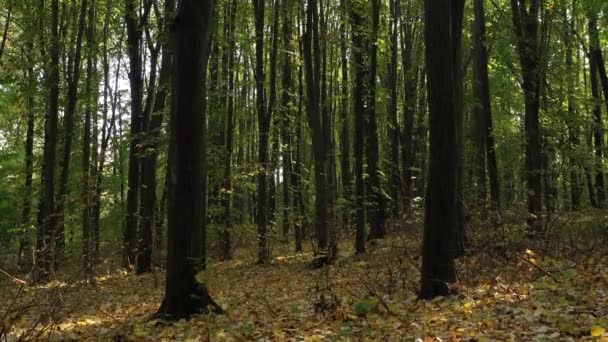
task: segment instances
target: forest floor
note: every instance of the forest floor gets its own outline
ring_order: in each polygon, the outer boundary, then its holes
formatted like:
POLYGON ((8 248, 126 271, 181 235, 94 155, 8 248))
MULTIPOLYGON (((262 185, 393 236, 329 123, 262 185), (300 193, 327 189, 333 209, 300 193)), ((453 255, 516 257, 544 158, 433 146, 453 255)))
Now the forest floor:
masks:
POLYGON ((87 285, 66 279, 41 286, 24 286, 0 280, 0 317, 4 326, 13 326, 8 342, 21 335, 24 339, 145 341, 168 340, 191 341, 261 341, 389 340, 394 341, 518 341, 589 340, 608 341, 608 249, 584 252, 573 247, 555 257, 555 249, 548 247, 506 248, 498 244, 477 249, 458 261, 459 282, 452 287, 454 295, 429 301, 417 301, 419 258, 415 252, 421 242, 408 233, 392 233, 388 238, 370 245, 366 256, 352 256, 352 241, 347 239, 340 245, 342 253, 335 265, 322 269, 311 270, 312 253, 292 254, 290 246, 275 246, 273 264, 265 266, 255 264, 255 249, 238 248, 232 261, 212 262, 204 278, 213 297, 226 311, 226 315, 208 315, 171 323, 160 322, 151 318, 161 302, 164 288, 162 272, 141 276, 122 271, 108 272, 98 277, 96 285, 87 285))

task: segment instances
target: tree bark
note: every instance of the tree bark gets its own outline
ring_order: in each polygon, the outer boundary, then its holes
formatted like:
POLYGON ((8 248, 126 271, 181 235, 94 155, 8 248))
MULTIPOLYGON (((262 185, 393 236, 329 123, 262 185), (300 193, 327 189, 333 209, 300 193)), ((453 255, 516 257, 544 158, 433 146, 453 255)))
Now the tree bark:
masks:
POLYGON ((384 203, 384 197, 382 193, 380 181, 379 158, 378 133, 376 113, 376 88, 377 66, 377 45, 380 14, 380 4, 379 0, 372 0, 372 26, 369 57, 370 64, 369 71, 369 78, 366 113, 365 148, 367 165, 369 197, 369 215, 370 231, 368 237, 370 239, 379 239, 384 237, 385 233, 384 220, 385 220, 384 203))
POLYGON ((86 29, 86 21, 88 5, 88 0, 82 0, 80 7, 80 11, 76 36, 75 49, 74 55, 68 57, 68 85, 67 104, 63 121, 64 145, 63 150, 62 167, 60 176, 59 191, 57 198, 56 210, 55 241, 55 246, 53 253, 53 258, 63 255, 63 250, 65 247, 65 206, 68 199, 68 187, 72 149, 72 139, 74 124, 74 118, 78 97, 78 88, 79 84, 81 67, 82 43, 83 36, 86 29))
POLYGON ((527 221, 530 234, 535 235, 539 234, 542 228, 542 190, 541 139, 539 113, 540 103, 540 54, 538 40, 538 35, 540 0, 511 0, 512 17, 514 29, 516 34, 520 63, 523 75, 523 86, 525 107, 524 126, 526 147, 525 148, 525 172, 527 192, 528 220, 527 221))
POLYGON ((258 262, 264 264, 270 262, 270 251, 268 235, 268 205, 267 186, 269 162, 269 153, 268 149, 271 118, 266 106, 264 83, 265 78, 264 67, 264 30, 265 0, 252 0, 254 6, 256 49, 255 77, 256 93, 256 102, 259 132, 259 164, 260 170, 258 176, 257 202, 258 248, 258 262))
POLYGON ((422 253, 421 289, 419 295, 423 300, 449 294, 447 284, 456 280, 454 258, 460 254, 460 234, 458 224, 458 174, 453 172, 446 174, 444 170, 456 170, 459 163, 458 149, 459 109, 458 87, 461 80, 458 73, 454 68, 460 68, 460 60, 457 46, 460 42, 460 33, 453 31, 460 28, 463 1, 447 2, 439 2, 432 0, 425 0, 425 33, 430 119, 430 160, 426 198, 424 231, 422 253))
POLYGON ((205 95, 205 73, 209 52, 209 46, 213 8, 213 1, 182 0, 179 3, 172 33, 173 61, 171 119, 170 123, 171 135, 169 153, 170 180, 168 217, 169 221, 167 266, 165 296, 157 314, 162 317, 175 320, 189 317, 194 314, 212 311, 221 312, 221 308, 211 298, 205 285, 198 282, 195 277, 201 258, 200 250, 205 248, 205 241, 198 240, 200 233, 194 231, 205 227, 205 221, 201 214, 201 209, 205 205, 204 196, 204 180, 201 175, 206 167, 203 156, 205 133, 204 127, 205 95))
POLYGON ((475 16, 473 31, 474 50, 473 53, 473 72, 474 76, 473 89, 476 102, 474 109, 475 115, 476 131, 476 159, 478 194, 481 205, 485 205, 487 200, 486 182, 489 180, 490 190, 490 197, 493 209, 500 209, 500 198, 499 183, 493 131, 489 81, 488 70, 488 54, 486 44, 486 37, 484 0, 475 0, 474 6, 475 16))
MULTIPOLYGON (((50 61, 45 72, 45 79, 49 87, 48 110, 45 119, 44 150, 42 173, 42 188, 39 206, 37 235, 33 277, 34 282, 48 281, 51 263, 51 243, 52 235, 55 225, 55 177, 58 115, 60 70, 59 69, 59 57, 60 53, 59 46, 59 0, 51 0, 51 38, 50 61)), ((41 41, 44 41, 44 21, 41 17, 40 22, 41 41)), ((44 17, 45 9, 44 0, 40 0, 40 15, 44 17)), ((45 50, 42 46, 43 55, 45 50)))
POLYGON ((355 253, 360 254, 365 253, 365 187, 363 175, 364 152, 365 118, 364 114, 365 110, 364 95, 364 80, 366 73, 364 62, 365 38, 361 8, 357 7, 355 2, 351 1, 351 9, 350 16, 352 31, 352 45, 354 81, 353 94, 354 130, 354 142, 353 140, 355 163, 354 169, 355 177, 355 227, 356 231, 355 244, 355 253))
POLYGON ((391 210, 393 218, 397 218, 401 208, 400 202, 401 182, 399 162, 399 134, 400 130, 397 116, 398 96, 397 86, 398 70, 398 45, 400 9, 399 0, 390 0, 390 9, 392 17, 390 25, 391 47, 388 81, 391 97, 389 104, 389 121, 388 128, 390 143, 390 162, 389 171, 391 203, 391 210))

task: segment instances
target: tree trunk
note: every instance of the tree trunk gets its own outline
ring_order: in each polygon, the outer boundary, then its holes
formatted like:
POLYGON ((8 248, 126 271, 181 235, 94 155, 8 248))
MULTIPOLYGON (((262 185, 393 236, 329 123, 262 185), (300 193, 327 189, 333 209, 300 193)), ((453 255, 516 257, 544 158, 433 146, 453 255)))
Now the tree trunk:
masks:
POLYGON ((318 252, 326 257, 325 262, 334 258, 328 249, 329 245, 328 222, 328 195, 326 169, 326 140, 324 136, 323 118, 321 108, 319 92, 320 88, 321 62, 321 53, 319 39, 319 20, 316 0, 310 0, 307 5, 306 16, 306 26, 303 38, 303 51, 306 87, 306 95, 307 101, 306 106, 309 125, 312 132, 312 144, 314 164, 315 208, 315 229, 318 252))
POLYGON ((392 17, 390 25, 391 47, 388 81, 391 97, 388 110, 389 116, 388 128, 390 143, 390 158, 389 175, 391 202, 391 209, 393 218, 397 218, 401 208, 399 195, 401 190, 401 184, 399 162, 399 125, 397 117, 398 94, 397 90, 398 68, 398 44, 400 9, 399 0, 390 0, 390 8, 392 17))
MULTIPOLYGON (((426 144, 426 137, 422 140, 418 138, 414 141, 414 127, 416 108, 417 82, 416 77, 416 70, 413 68, 412 57, 414 46, 414 18, 410 17, 401 20, 401 36, 402 68, 404 77, 403 120, 403 130, 401 134, 402 146, 401 155, 402 153, 402 172, 404 199, 404 208, 408 210, 411 206, 411 201, 413 194, 413 174, 412 169, 414 166, 417 146, 426 144)), ((413 6, 409 2, 409 7, 410 13, 413 6)))
POLYGON ((123 241, 123 267, 130 267, 135 263, 137 247, 137 233, 139 201, 140 179, 140 173, 141 163, 139 155, 140 150, 143 115, 142 103, 143 99, 143 67, 141 46, 142 42, 142 27, 138 13, 139 9, 136 0, 125 0, 125 19, 127 31, 127 53, 129 57, 129 78, 131 99, 130 104, 131 115, 129 149, 128 173, 126 218, 125 223, 123 241))
MULTIPOLYGON (((26 257, 25 253, 29 254, 30 245, 31 245, 29 228, 30 226, 30 217, 32 196, 33 170, 33 149, 34 137, 35 115, 35 90, 36 84, 32 57, 25 58, 28 62, 27 70, 24 75, 27 81, 26 97, 27 119, 27 132, 25 146, 25 191, 23 199, 23 204, 21 216, 21 236, 18 257, 18 263, 22 264, 26 259, 28 263, 32 261, 30 255, 26 257)), ((31 48, 29 54, 34 53, 31 48)), ((32 47, 33 43, 28 45, 32 47)))
POLYGON ((229 21, 226 34, 228 43, 228 86, 227 91, 228 95, 227 106, 227 114, 225 126, 225 152, 224 161, 223 190, 222 203, 224 208, 223 227, 221 240, 222 244, 222 259, 225 260, 231 259, 232 255, 231 233, 232 227, 231 201, 232 193, 232 164, 231 166, 233 147, 234 121, 234 99, 235 55, 236 51, 235 38, 235 32, 237 3, 236 0, 231 0, 229 9, 227 11, 226 21, 229 21))
POLYGON ((476 102, 474 109, 475 115, 476 131, 476 159, 478 194, 481 205, 485 205, 487 199, 486 182, 489 177, 490 192, 490 196, 493 209, 500 209, 500 200, 499 183, 493 131, 488 70, 488 54, 486 44, 486 37, 484 0, 475 0, 475 18, 473 30, 473 40, 474 44, 473 59, 473 73, 474 75, 473 90, 476 102))
MULTIPOLYGON (((597 204, 600 208, 603 207, 605 200, 605 190, 603 164, 604 132, 601 105, 601 99, 598 76, 599 75, 600 63, 603 64, 599 42, 599 34, 597 28, 597 20, 594 14, 590 13, 588 23, 590 43, 590 48, 589 65, 591 89, 593 101, 593 137, 595 152, 595 188, 597 204)), ((608 98, 606 98, 606 103, 608 109, 608 98)), ((604 95, 608 95, 607 91, 604 95)))
MULTIPOLYGON (((49 86, 48 109, 45 119, 44 150, 42 172, 42 188, 39 206, 37 235, 33 277, 34 282, 47 281, 51 267, 51 241, 55 224, 55 177, 58 115, 60 74, 59 65, 60 50, 59 33, 59 0, 51 0, 51 38, 50 61, 45 70, 45 80, 49 86)), ((40 40, 44 42, 44 22, 43 18, 45 11, 44 1, 40 1, 40 29, 41 35, 40 40)), ((44 58, 44 46, 41 50, 44 58)))
POLYGON ((380 180, 378 134, 376 114, 376 90, 377 64, 377 48, 378 32, 380 13, 380 0, 372 0, 372 31, 370 45, 370 54, 369 58, 370 62, 366 113, 365 148, 367 165, 369 197, 369 213, 370 231, 368 237, 370 239, 376 239, 383 238, 385 234, 384 219, 385 221, 384 202, 384 198, 381 189, 380 180))
MULTIPOLYGON (((83 179, 82 198, 83 202, 82 223, 82 257, 84 276, 86 282, 93 282, 93 264, 91 252, 91 237, 92 209, 92 191, 93 191, 91 179, 91 130, 92 112, 97 105, 91 101, 98 99, 92 92, 97 92, 97 88, 93 89, 93 65, 95 62, 95 55, 96 51, 95 46, 95 0, 92 0, 89 10, 87 36, 88 51, 87 66, 86 91, 88 98, 86 105, 83 130, 83 154, 82 163, 83 179)), ((92 139, 98 139, 95 135, 92 139)))
POLYGON ((457 23, 461 23, 462 15, 461 6, 465 1, 447 2, 425 0, 425 35, 430 117, 430 162, 427 187, 422 255, 421 288, 419 295, 424 300, 448 294, 447 283, 456 281, 454 258, 459 254, 458 199, 458 174, 453 172, 446 174, 444 170, 456 170, 459 164, 458 147, 458 88, 461 81, 455 68, 460 68, 457 46, 460 42, 460 34, 453 29, 461 30, 457 23))
POLYGON ((292 32, 292 26, 291 13, 293 6, 292 0, 283 0, 282 14, 283 18, 282 28, 283 50, 283 61, 281 111, 282 126, 281 124, 282 133, 281 137, 283 152, 283 207, 282 205, 283 240, 287 242, 291 225, 290 212, 293 208, 290 204, 291 193, 290 188, 292 184, 292 152, 293 144, 291 124, 291 107, 293 104, 293 98, 292 94, 293 88, 291 52, 293 48, 291 40, 292 32))
POLYGON ((364 80, 366 73, 364 62, 365 36, 361 9, 356 7, 351 1, 351 5, 352 45, 354 79, 353 98, 354 126, 354 149, 355 165, 354 169, 355 177, 355 227, 356 231, 355 244, 355 250, 357 254, 365 253, 365 187, 363 173, 364 156, 363 154, 365 141, 364 138, 365 132, 364 114, 365 110, 364 95, 364 80))
POLYGON ((523 75, 523 82, 522 87, 524 92, 525 112, 524 125, 526 146, 525 151, 525 173, 527 190, 528 218, 527 222, 530 234, 535 235, 539 234, 542 228, 542 187, 541 142, 539 112, 540 104, 540 54, 538 40, 538 33, 540 0, 531 0, 529 7, 526 0, 511 0, 512 17, 514 28, 517 38, 517 43, 521 67, 523 75))
POLYGON ((264 30, 265 0, 252 0, 254 7, 256 46, 255 80, 256 90, 256 101, 259 131, 259 155, 260 171, 258 175, 257 203, 258 247, 258 262, 263 264, 270 262, 270 249, 268 237, 268 205, 267 186, 269 162, 269 134, 271 118, 266 108, 264 84, 265 77, 264 68, 264 30))
POLYGON ((221 312, 221 308, 211 298, 205 285, 198 282, 195 277, 201 258, 200 251, 205 249, 205 241, 198 239, 200 232, 194 232, 205 227, 205 221, 200 210, 205 206, 204 195, 204 180, 201 175, 206 167, 203 156, 205 133, 204 128, 205 92, 205 73, 209 52, 209 42, 211 38, 211 25, 213 9, 213 1, 181 0, 178 6, 177 13, 173 26, 172 38, 174 58, 172 75, 171 134, 169 153, 170 178, 169 197, 169 217, 167 266, 165 296, 157 314, 163 318, 176 320, 189 317, 194 314, 212 311, 221 312))
POLYGON ((85 29, 86 17, 88 5, 88 0, 82 0, 80 8, 79 22, 76 35, 75 50, 74 55, 68 57, 68 85, 67 104, 63 121, 64 145, 63 149, 62 168, 60 176, 59 192, 57 196, 55 235, 55 247, 53 251, 53 257, 61 256, 65 247, 65 207, 68 196, 68 186, 70 171, 70 165, 72 150, 72 139, 74 124, 74 116, 78 99, 78 89, 80 77, 81 65, 82 41, 85 29))
POLYGON ((347 58, 347 24, 349 21, 349 14, 346 6, 347 0, 340 0, 340 6, 342 9, 340 27, 340 49, 341 71, 341 97, 340 101, 341 105, 340 118, 340 168, 342 184, 342 196, 345 200, 346 206, 344 209, 343 222, 346 227, 350 227, 350 209, 352 206, 351 200, 352 196, 352 181, 351 160, 350 127, 349 92, 348 65, 349 61, 347 58))

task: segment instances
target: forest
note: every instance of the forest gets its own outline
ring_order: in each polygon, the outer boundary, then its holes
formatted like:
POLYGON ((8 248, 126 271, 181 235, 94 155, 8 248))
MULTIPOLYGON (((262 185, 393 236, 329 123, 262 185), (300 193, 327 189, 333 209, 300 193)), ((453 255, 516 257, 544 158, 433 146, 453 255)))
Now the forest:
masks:
POLYGON ((608 341, 608 150, 603 122, 608 114, 608 0, 0 0, 0 342, 33 341, 608 341))

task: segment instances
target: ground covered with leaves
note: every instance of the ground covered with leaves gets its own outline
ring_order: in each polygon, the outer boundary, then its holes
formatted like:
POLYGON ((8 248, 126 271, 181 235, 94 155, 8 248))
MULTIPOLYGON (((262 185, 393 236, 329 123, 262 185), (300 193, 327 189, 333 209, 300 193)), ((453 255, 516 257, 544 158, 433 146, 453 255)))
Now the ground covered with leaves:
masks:
POLYGON ((522 341, 585 340, 608 341, 608 256, 601 244, 585 247, 563 244, 557 254, 555 246, 539 243, 516 247, 494 243, 475 248, 458 262, 459 282, 451 287, 454 295, 429 301, 417 300, 420 261, 416 251, 420 241, 403 231, 371 245, 366 256, 352 256, 351 241, 347 239, 340 245, 341 255, 334 265, 321 269, 311 269, 312 252, 294 255, 288 246, 275 247, 272 265, 255 265, 255 249, 238 249, 233 260, 211 263, 209 270, 197 278, 207 283, 214 298, 226 311, 226 315, 209 315, 196 317, 189 321, 163 322, 150 318, 161 302, 164 287, 162 271, 140 277, 120 270, 98 276, 96 285, 86 285, 69 278, 42 286, 29 286, 3 280, 0 284, 0 316, 4 328, 12 331, 5 337, 9 342, 19 337, 27 340, 41 339, 60 340, 122 340, 145 341, 167 340, 230 341, 268 340, 277 341, 373 340, 410 341, 522 341))

